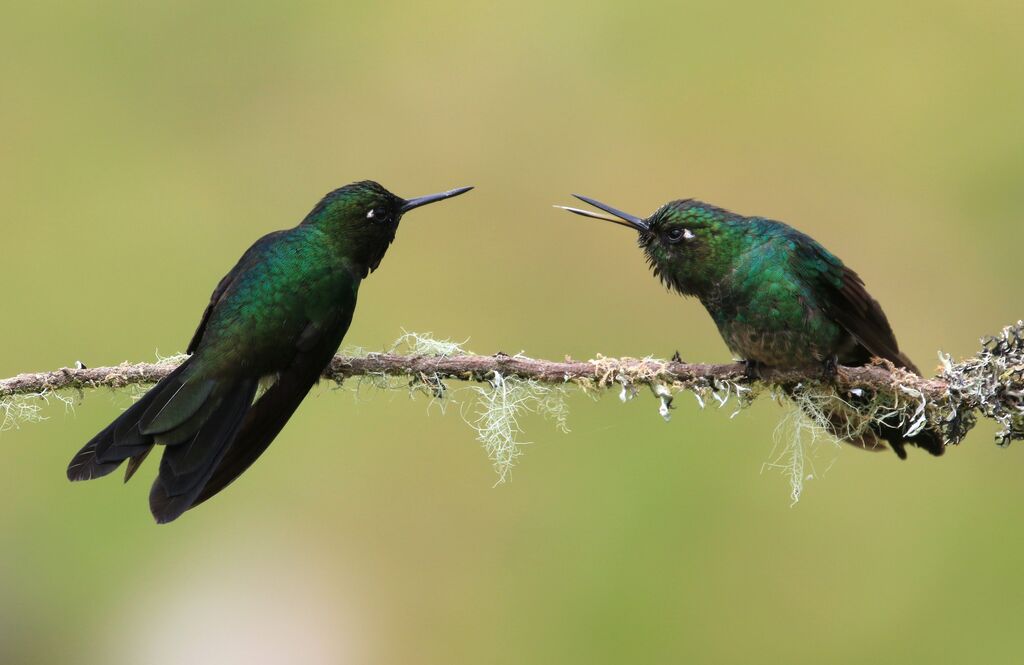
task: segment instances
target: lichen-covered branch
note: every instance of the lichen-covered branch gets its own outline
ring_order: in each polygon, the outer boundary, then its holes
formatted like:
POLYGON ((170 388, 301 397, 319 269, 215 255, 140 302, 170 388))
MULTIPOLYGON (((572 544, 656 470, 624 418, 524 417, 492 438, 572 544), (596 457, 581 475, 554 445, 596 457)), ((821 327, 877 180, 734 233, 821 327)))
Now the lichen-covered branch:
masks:
MULTIPOLYGON (((825 376, 821 367, 794 369, 761 369, 754 378, 743 364, 698 364, 669 360, 599 357, 588 361, 535 359, 520 355, 477 355, 466 352, 458 343, 441 342, 413 333, 406 334, 391 352, 336 356, 324 371, 324 378, 340 383, 357 377, 376 378, 403 377, 438 398, 446 393, 445 381, 457 380, 482 384, 481 390, 507 395, 511 384, 533 385, 532 397, 503 404, 542 404, 537 395, 552 387, 577 387, 589 393, 616 387, 623 399, 637 394, 639 388, 648 386, 661 402, 660 411, 667 418, 673 397, 683 391, 691 391, 702 405, 712 397, 722 404, 733 396, 742 407, 766 387, 777 387, 808 410, 823 399, 839 401, 865 418, 905 421, 913 427, 940 427, 948 443, 958 444, 981 416, 995 420, 1000 426, 996 441, 1004 445, 1024 438, 1024 323, 1020 322, 985 340, 979 354, 958 363, 943 355, 943 367, 936 377, 926 379, 884 363, 858 367, 839 367, 833 376, 825 376), (397 352, 403 343, 407 353, 397 352)), ((156 383, 183 360, 183 356, 159 362, 29 373, 0 380, 0 403, 9 413, 12 399, 42 397, 62 391, 156 383)), ((486 445, 509 435, 507 422, 483 419, 476 430, 486 445)))
MULTIPOLYGON (((520 355, 460 355, 444 356, 371 353, 364 356, 335 356, 323 374, 324 378, 340 383, 352 377, 379 375, 486 382, 497 372, 504 376, 535 380, 547 384, 575 383, 600 388, 625 382, 634 386, 669 384, 684 388, 705 386, 714 389, 718 381, 743 386, 759 382, 783 385, 824 379, 822 369, 818 367, 796 370, 763 369, 756 380, 748 375, 743 363, 715 364, 699 364, 651 359, 619 358, 600 358, 588 361, 535 359, 520 355)), ((178 360, 155 363, 125 363, 114 366, 76 369, 68 368, 36 373, 27 373, 0 380, 0 397, 70 389, 121 388, 129 385, 155 383, 167 375, 179 364, 178 360)), ((942 378, 927 379, 882 365, 860 367, 839 367, 833 380, 837 388, 891 391, 898 385, 910 387, 935 400, 947 393, 948 385, 942 378)))

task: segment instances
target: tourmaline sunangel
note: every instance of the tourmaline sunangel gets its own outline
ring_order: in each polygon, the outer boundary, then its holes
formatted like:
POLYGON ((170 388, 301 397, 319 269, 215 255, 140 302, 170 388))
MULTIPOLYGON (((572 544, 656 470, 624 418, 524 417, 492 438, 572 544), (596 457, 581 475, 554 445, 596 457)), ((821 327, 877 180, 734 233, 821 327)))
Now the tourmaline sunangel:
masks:
MULTIPOLYGON (((751 366, 802 367, 813 365, 863 365, 876 356, 915 373, 920 372, 899 348, 888 320, 877 301, 869 295, 860 277, 814 239, 784 223, 761 217, 746 217, 694 199, 672 200, 645 219, 628 214, 591 198, 576 196, 608 214, 561 206, 574 213, 620 224, 637 231, 640 245, 654 274, 668 287, 685 296, 697 296, 711 316, 728 347, 751 366)), ((878 438, 886 440, 900 457, 905 459, 907 442, 940 456, 944 449, 941 433, 929 428, 908 436, 904 424, 872 423, 870 430, 846 441, 868 449, 879 447, 878 438)), ((829 414, 831 430, 838 435, 846 424, 843 415, 837 411, 829 414)))
POLYGON ((394 238, 403 215, 414 208, 462 194, 471 187, 405 200, 370 180, 344 186, 327 194, 296 227, 266 235, 254 243, 216 287, 188 348, 188 358, 83 447, 70 463, 67 473, 70 480, 85 480, 108 474, 127 460, 126 480, 132 476, 156 444, 165 448, 150 495, 150 509, 158 522, 168 522, 214 495, 244 472, 269 446, 330 362, 351 322, 361 281, 377 268, 394 238))

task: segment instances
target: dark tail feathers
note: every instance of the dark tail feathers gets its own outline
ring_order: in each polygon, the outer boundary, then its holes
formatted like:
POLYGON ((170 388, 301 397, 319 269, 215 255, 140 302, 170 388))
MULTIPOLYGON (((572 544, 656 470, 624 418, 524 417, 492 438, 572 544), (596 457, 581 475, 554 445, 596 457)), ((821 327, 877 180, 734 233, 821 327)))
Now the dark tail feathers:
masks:
POLYGON ((884 423, 872 424, 872 432, 877 436, 887 441, 899 458, 907 459, 906 445, 910 444, 925 450, 934 456, 941 456, 945 449, 944 441, 941 433, 934 430, 924 429, 910 437, 905 436, 906 428, 899 426, 890 426, 884 423))
POLYGON ((204 379, 191 372, 187 360, 154 387, 84 446, 68 465, 67 474, 71 481, 86 480, 107 475, 127 460, 125 481, 129 480, 156 443, 166 446, 150 496, 151 510, 158 523, 170 522, 193 505, 230 447, 241 423, 252 405, 257 386, 256 380, 244 379, 229 382, 204 379))
MULTIPOLYGON (((873 421, 865 428, 856 426, 860 417, 850 406, 857 408, 861 400, 855 396, 851 395, 846 397, 848 404, 837 401, 834 407, 829 406, 822 409, 827 422, 822 423, 832 436, 839 440, 867 450, 879 451, 886 449, 886 442, 900 459, 907 459, 906 444, 922 448, 934 456, 942 456, 945 447, 941 433, 931 429, 924 429, 908 437, 906 424, 889 424, 883 421, 873 421)), ((816 414, 811 413, 812 420, 816 414)))

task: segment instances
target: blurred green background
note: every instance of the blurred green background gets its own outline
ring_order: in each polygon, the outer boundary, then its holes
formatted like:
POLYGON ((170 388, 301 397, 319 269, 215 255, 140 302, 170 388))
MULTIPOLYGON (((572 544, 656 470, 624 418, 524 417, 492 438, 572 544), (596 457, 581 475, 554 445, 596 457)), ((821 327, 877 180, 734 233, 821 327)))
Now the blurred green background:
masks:
MULTIPOLYGON (((184 349, 213 286, 254 238, 297 222, 324 192, 350 181, 372 177, 407 197, 470 183, 477 192, 407 218, 381 270, 367 281, 346 344, 381 350, 407 329, 463 340, 474 350, 544 356, 653 355, 722 362, 730 356, 700 305, 666 293, 650 275, 629 233, 550 209, 578 190, 644 215, 668 199, 695 196, 741 212, 781 218, 813 235, 859 271, 885 307, 904 348, 923 367, 934 367, 938 348, 959 356, 1024 313, 1019 269, 1024 199, 1023 5, 1017 2, 563 3, 66 3, 8 4, 0 30, 0 261, 4 276, 0 376, 73 364, 148 360, 184 349)), ((538 419, 527 422, 530 445, 508 484, 496 487, 489 462, 456 412, 443 415, 401 392, 354 395, 322 386, 313 393, 259 464, 222 496, 168 527, 153 526, 146 504, 152 462, 125 488, 115 480, 71 486, 62 475, 69 456, 128 403, 127 393, 90 392, 70 414, 51 406, 48 422, 0 434, 0 663, 332 663, 1009 662, 1024 649, 1023 529, 1015 515, 1024 495, 1024 449, 997 450, 986 425, 942 459, 823 448, 802 502, 791 509, 785 479, 762 469, 784 408, 765 400, 735 418, 683 399, 670 425, 657 418, 655 401, 572 398, 569 436, 538 419)))

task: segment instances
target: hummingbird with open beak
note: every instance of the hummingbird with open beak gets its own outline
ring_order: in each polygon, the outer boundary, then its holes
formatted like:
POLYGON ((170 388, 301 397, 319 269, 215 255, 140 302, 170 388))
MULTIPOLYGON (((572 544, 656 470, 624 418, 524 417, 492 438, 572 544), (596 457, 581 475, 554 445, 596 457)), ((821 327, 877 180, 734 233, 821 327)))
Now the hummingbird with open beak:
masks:
MULTIPOLYGON (((697 297, 711 316, 727 346, 755 372, 759 365, 788 368, 821 365, 831 374, 838 363, 855 367, 879 358, 919 375, 918 369, 900 349, 886 316, 856 273, 814 239, 784 223, 761 217, 748 217, 693 199, 676 200, 663 205, 647 218, 636 217, 587 196, 574 195, 604 213, 564 206, 557 206, 575 214, 611 222, 635 231, 649 266, 664 285, 682 295, 697 297)), ((872 422, 866 431, 844 437, 845 416, 837 410, 827 414, 829 429, 838 437, 865 449, 881 449, 885 439, 902 460, 908 443, 940 456, 945 448, 940 431, 926 428, 913 433, 902 423, 872 422)))

